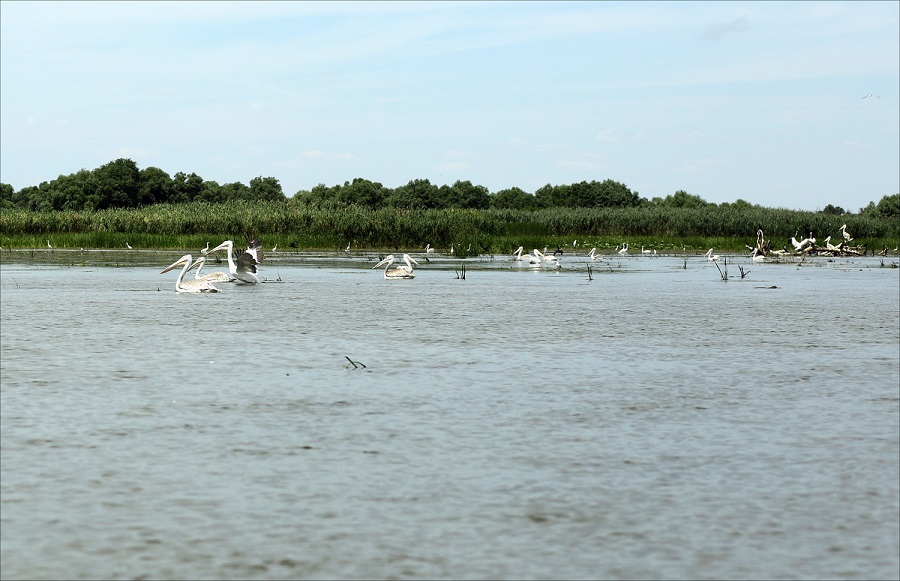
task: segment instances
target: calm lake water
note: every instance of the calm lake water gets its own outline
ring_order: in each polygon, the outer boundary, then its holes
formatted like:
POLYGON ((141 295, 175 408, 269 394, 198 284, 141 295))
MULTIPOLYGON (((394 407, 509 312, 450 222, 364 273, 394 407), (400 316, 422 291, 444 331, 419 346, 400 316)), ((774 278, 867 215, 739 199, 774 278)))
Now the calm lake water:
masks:
POLYGON ((516 268, 507 260, 467 260, 466 279, 457 278, 462 261, 423 260, 412 281, 386 281, 372 266, 378 257, 273 256, 263 264, 267 284, 244 288, 223 284, 220 294, 197 296, 174 293, 175 272, 159 274, 179 253, 146 254, 138 259, 11 261, 5 254, 0 265, 0 470, 0 569, 3 579, 317 579, 630 579, 635 578, 900 579, 900 270, 881 267, 892 259, 818 259, 789 264, 754 264, 742 256, 727 267, 733 277, 741 265, 751 274, 722 282, 716 267, 698 256, 615 259, 594 265, 590 281, 583 260, 563 259, 563 270, 516 268))

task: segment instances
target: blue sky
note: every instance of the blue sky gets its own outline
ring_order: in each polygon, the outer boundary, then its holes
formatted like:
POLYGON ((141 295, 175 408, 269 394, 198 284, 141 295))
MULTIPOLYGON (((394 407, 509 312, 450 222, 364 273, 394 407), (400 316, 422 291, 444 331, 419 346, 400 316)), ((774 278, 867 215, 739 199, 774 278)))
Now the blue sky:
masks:
POLYGON ((223 184, 261 176, 278 178, 287 196, 320 183, 335 185, 361 176, 393 188, 423 177, 439 185, 467 179, 494 192, 514 186, 532 192, 544 185, 612 179, 651 199, 683 190, 717 203, 743 199, 763 206, 815 210, 831 203, 852 211, 900 190, 900 2, 397 2, 300 3, 288 2, 27 2, 0 1, 0 180, 18 189, 128 156, 141 168, 156 166, 172 175, 182 170, 223 184))

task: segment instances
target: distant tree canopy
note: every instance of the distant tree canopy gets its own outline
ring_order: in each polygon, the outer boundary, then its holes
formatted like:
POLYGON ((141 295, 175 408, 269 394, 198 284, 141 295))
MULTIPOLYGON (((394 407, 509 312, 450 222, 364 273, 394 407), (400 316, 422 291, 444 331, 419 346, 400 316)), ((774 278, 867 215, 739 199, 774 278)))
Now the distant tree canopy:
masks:
MULTIPOLYGON (((333 186, 318 184, 310 190, 297 191, 290 200, 286 198, 278 180, 272 177, 255 177, 247 185, 237 182, 222 185, 193 173, 178 172, 173 176, 156 167, 140 169, 132 159, 120 158, 91 171, 85 169, 36 186, 29 186, 17 191, 9 184, 0 184, 0 208, 14 208, 32 211, 87 210, 139 207, 162 203, 175 204, 193 202, 224 203, 235 200, 248 201, 283 201, 318 208, 330 208, 351 205, 375 209, 383 207, 405 209, 486 209, 535 210, 547 208, 626 208, 648 206, 683 208, 702 208, 716 205, 683 190, 662 198, 644 199, 623 184, 610 179, 562 185, 545 185, 531 194, 515 186, 492 193, 485 187, 466 181, 457 181, 451 185, 434 185, 427 179, 412 179, 408 183, 392 189, 366 179, 358 178, 333 186)), ((860 214, 900 218, 900 194, 895 194, 861 209, 860 214)), ((740 210, 749 210, 755 206, 744 200, 720 205, 740 210)), ((844 214, 843 208, 829 204, 822 212, 831 214, 844 214)))
POLYGON ((128 208, 146 206, 159 203, 180 203, 196 201, 221 202, 232 200, 285 200, 284 194, 278 180, 272 177, 258 177, 251 180, 249 187, 238 182, 221 186, 216 181, 206 181, 195 173, 187 174, 179 172, 173 177, 159 168, 149 167, 142 170, 130 159, 120 158, 91 171, 83 169, 76 173, 68 175, 61 175, 55 180, 23 188, 17 192, 8 184, 0 184, 0 208, 18 208, 33 211, 72 210, 98 210, 110 208, 128 208))

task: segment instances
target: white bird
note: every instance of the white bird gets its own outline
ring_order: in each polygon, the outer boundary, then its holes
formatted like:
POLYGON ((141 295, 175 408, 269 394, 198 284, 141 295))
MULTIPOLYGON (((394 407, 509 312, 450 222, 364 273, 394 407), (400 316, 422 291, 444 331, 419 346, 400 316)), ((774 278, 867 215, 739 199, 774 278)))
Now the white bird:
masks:
POLYGON ((523 250, 523 246, 519 246, 513 254, 513 260, 518 261, 516 262, 524 261, 528 260, 530 255, 522 255, 523 250))
POLYGON ((389 255, 374 266, 373 269, 385 266, 384 275, 384 279, 390 280, 409 279, 414 278, 413 269, 413 264, 420 264, 408 254, 403 254, 403 260, 407 263, 391 269, 391 267, 395 260, 394 255, 389 255))
POLYGON ((801 251, 806 244, 810 243, 810 239, 806 238, 798 242, 794 236, 792 236, 791 241, 792 245, 797 252, 801 251))
POLYGON ((626 255, 628 250, 628 245, 626 242, 621 249, 618 252, 619 255, 626 255))
POLYGON ((764 262, 767 260, 764 254, 754 254, 751 259, 755 262, 764 262))
POLYGON ((187 271, 191 269, 194 265, 191 254, 187 254, 171 265, 160 272, 161 275, 183 264, 182 272, 180 272, 175 284, 175 291, 181 293, 206 293, 219 292, 219 290, 208 281, 200 280, 193 280, 183 281, 183 278, 187 271))
POLYGON ((274 253, 277 249, 277 243, 276 246, 275 244, 271 250, 274 253))
POLYGON ((849 242, 853 240, 853 239, 850 234, 846 231, 846 224, 843 224, 841 228, 843 236, 845 242, 849 242))
POLYGON ((51 245, 49 240, 47 240, 47 244, 48 248, 52 249, 53 248, 52 245, 51 245))
POLYGON ((596 252, 596 247, 593 247, 587 257, 591 259, 591 260, 595 260, 602 259, 602 257, 597 255, 596 252))
POLYGON ((430 242, 428 245, 427 243, 425 249, 426 253, 434 253, 435 251, 435 249, 430 246, 430 242))
POLYGON ((348 244, 344 251, 347 252, 349 252, 351 247, 351 242, 348 242, 348 244))
POLYGON ((195 280, 204 280, 210 282, 233 282, 236 280, 228 274, 222 271, 217 271, 203 275, 200 274, 205 264, 205 257, 202 256, 197 258, 191 268, 192 269, 196 267, 195 276, 195 280))
POLYGON ((126 246, 128 249, 132 249, 132 246, 127 242, 126 241, 126 246))
POLYGON ((204 249, 201 249, 201 254, 205 255, 208 254, 210 246, 210 243, 208 242, 207 241, 206 246, 204 249))
POLYGON ((831 244, 830 241, 832 237, 829 235, 824 241, 826 245, 826 249, 832 251, 840 251, 840 248, 831 244))
POLYGON ((233 241, 228 240, 209 251, 209 255, 219 250, 226 249, 230 275, 236 278, 239 283, 248 284, 257 284, 260 282, 257 276, 259 269, 259 264, 264 260, 264 255, 261 242, 257 239, 253 239, 250 243, 247 248, 235 259, 233 255, 233 241))
POLYGON ((713 248, 710 248, 704 256, 706 256, 708 261, 716 261, 720 260, 720 259, 719 255, 714 255, 712 254, 713 248))
POLYGON ((535 260, 530 263, 534 264, 538 264, 543 262, 552 263, 558 264, 558 257, 554 255, 549 256, 545 254, 546 248, 544 253, 543 253, 537 249, 533 249, 535 260))
POLYGON ((651 250, 647 250, 643 248, 645 247, 642 245, 642 254, 651 254, 652 252, 651 250))

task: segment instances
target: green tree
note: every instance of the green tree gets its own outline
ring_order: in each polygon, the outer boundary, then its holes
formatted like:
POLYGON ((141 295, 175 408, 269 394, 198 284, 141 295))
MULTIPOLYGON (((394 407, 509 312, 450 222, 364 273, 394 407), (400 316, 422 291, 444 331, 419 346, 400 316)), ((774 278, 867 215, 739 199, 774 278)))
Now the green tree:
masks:
POLYGON ((892 195, 887 195, 882 198, 877 205, 875 210, 878 215, 887 218, 891 218, 900 219, 900 193, 892 195))
POLYGON ((469 180, 463 181, 457 180, 446 192, 442 192, 443 203, 447 207, 451 207, 469 209, 485 209, 490 207, 490 195, 489 191, 486 187, 478 185, 473 185, 469 180))
POLYGON ((183 203, 192 201, 198 197, 203 190, 203 186, 204 180, 194 172, 188 175, 183 172, 177 172, 173 178, 173 187, 170 199, 171 203, 183 203))
POLYGON ((138 205, 140 180, 140 170, 132 159, 121 158, 104 165, 93 172, 99 183, 99 205, 97 209, 133 207, 138 205))
POLYGON ((409 181, 406 185, 397 187, 389 194, 385 200, 386 205, 397 208, 410 209, 430 209, 441 208, 442 204, 438 196, 438 187, 430 183, 429 179, 416 179, 409 181))
POLYGON ((517 187, 513 187, 499 191, 492 195, 491 200, 491 207, 499 209, 532 210, 538 207, 537 202, 534 195, 528 193, 517 187))
POLYGON ((159 168, 153 166, 140 170, 139 181, 139 186, 138 205, 148 205, 169 202, 174 190, 174 184, 170 175, 166 172, 159 168))
POLYGON ((251 200, 260 201, 285 201, 285 197, 281 186, 278 180, 273 177, 257 177, 250 180, 250 194, 251 200))
POLYGON ((14 208, 15 206, 14 198, 15 190, 11 184, 0 183, 0 209, 14 208))
POLYGON ((336 199, 343 204, 354 204, 373 209, 380 207, 385 198, 389 195, 390 191, 380 183, 374 182, 361 178, 356 178, 351 182, 347 182, 338 190, 336 199))

